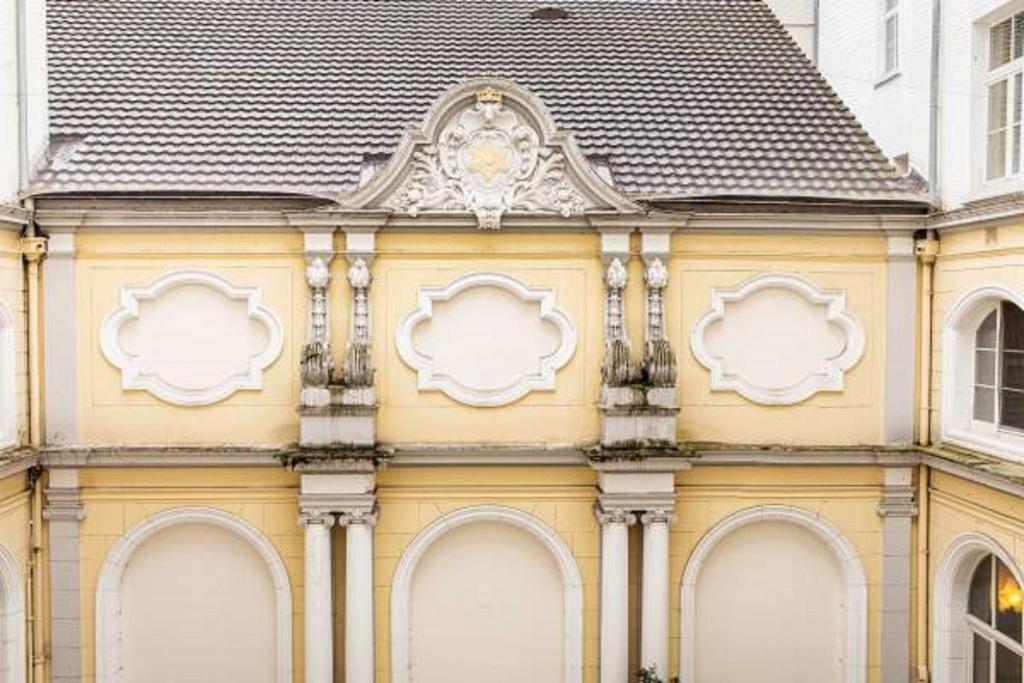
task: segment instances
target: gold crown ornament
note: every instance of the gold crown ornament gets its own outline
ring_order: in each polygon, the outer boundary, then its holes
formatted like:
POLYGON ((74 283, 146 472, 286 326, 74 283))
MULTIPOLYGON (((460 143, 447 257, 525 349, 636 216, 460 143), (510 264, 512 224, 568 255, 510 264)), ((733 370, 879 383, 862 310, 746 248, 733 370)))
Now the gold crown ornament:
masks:
POLYGON ((486 87, 477 92, 477 99, 478 103, 501 103, 503 98, 503 92, 492 87, 486 87))

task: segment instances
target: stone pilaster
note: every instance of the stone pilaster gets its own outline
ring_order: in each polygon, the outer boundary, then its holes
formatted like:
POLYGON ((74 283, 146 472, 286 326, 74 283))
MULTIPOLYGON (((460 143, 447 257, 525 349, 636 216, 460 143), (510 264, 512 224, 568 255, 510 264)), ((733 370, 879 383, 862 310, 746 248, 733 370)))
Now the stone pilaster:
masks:
POLYGON ((912 520, 918 513, 913 482, 913 469, 905 467, 885 468, 881 500, 877 509, 882 519, 882 568, 881 683, 908 683, 912 675, 910 651, 912 520))
POLYGON ((602 527, 601 559, 600 648, 599 666, 601 683, 621 683, 629 680, 628 659, 628 527, 636 522, 636 515, 621 509, 605 508, 599 504, 596 513, 602 527))
POLYGON ((77 469, 51 469, 49 475, 49 483, 45 491, 46 501, 42 516, 48 521, 50 554, 49 566, 50 576, 51 660, 53 683, 79 683, 82 679, 81 603, 79 526, 86 513, 80 499, 77 469))
POLYGON ((339 523, 346 527, 346 566, 345 631, 345 683, 373 683, 375 674, 373 579, 373 531, 377 515, 372 507, 352 508, 339 516, 339 523))
POLYGON ((647 510, 641 514, 640 520, 643 525, 643 550, 641 616, 641 668, 653 668, 660 679, 668 681, 669 651, 669 606, 670 602, 669 561, 669 529, 675 518, 669 506, 647 510))

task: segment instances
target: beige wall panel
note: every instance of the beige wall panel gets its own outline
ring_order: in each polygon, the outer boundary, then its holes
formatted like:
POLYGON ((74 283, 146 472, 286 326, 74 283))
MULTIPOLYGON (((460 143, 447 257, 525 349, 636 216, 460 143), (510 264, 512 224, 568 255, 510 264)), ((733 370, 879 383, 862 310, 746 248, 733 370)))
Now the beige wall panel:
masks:
POLYGON ((446 534, 429 547, 417 566, 411 584, 411 679, 419 683, 449 683, 453 681, 528 681, 557 683, 564 678, 563 576, 549 549, 527 532, 507 524, 495 522, 470 523, 446 534))
POLYGON ((954 306, 966 295, 979 288, 992 285, 1007 287, 1024 296, 1024 224, 994 228, 982 228, 942 233, 940 243, 940 252, 935 265, 933 278, 933 302, 931 397, 932 433, 937 441, 941 432, 942 389, 944 353, 943 344, 947 320, 954 306))
POLYGON ((180 507, 210 507, 238 516, 259 530, 270 540, 286 567, 292 590, 292 658, 295 683, 303 682, 303 530, 298 524, 298 474, 282 469, 202 469, 85 469, 80 472, 81 498, 86 512, 80 528, 83 667, 83 682, 95 681, 94 640, 95 618, 95 590, 98 577, 109 551, 130 529, 157 512, 180 507))
POLYGON ((885 345, 886 287, 885 240, 879 237, 729 235, 678 235, 673 238, 667 304, 667 332, 679 357, 680 439, 691 441, 833 445, 873 444, 882 441, 885 345), (821 392, 793 406, 763 406, 752 402, 731 391, 711 391, 709 373, 692 355, 689 336, 695 323, 710 307, 712 287, 733 287, 765 271, 800 275, 822 289, 845 291, 847 308, 864 330, 867 342, 863 358, 845 374, 845 389, 840 392, 821 392), (835 253, 844 253, 843 259, 835 259, 835 253))
POLYGON ((882 525, 876 509, 880 498, 881 469, 873 467, 822 468, 772 467, 699 467, 677 474, 676 520, 670 531, 670 595, 671 605, 670 634, 670 672, 679 672, 681 580, 692 552, 703 537, 716 525, 730 515, 745 509, 767 504, 791 506, 812 512, 833 526, 852 544, 861 560, 868 585, 868 649, 867 658, 869 683, 880 683, 880 650, 882 525))
POLYGON ((378 436, 381 441, 396 443, 441 443, 462 442, 574 444, 596 441, 598 431, 597 399, 603 334, 603 288, 597 235, 492 234, 475 232, 438 234, 384 233, 378 235, 378 255, 373 266, 373 339, 378 382, 378 436), (579 337, 574 355, 557 374, 554 391, 534 391, 510 405, 484 408, 466 406, 437 391, 419 391, 416 373, 401 360, 396 349, 395 332, 403 318, 416 307, 419 286, 444 286, 463 274, 482 271, 502 273, 533 287, 553 287, 557 306, 569 317, 579 337))
MULTIPOLYGON (((26 583, 31 557, 30 523, 31 517, 31 497, 26 473, 20 473, 0 480, 0 546, 13 558, 23 602, 22 616, 28 608, 29 599, 26 593, 26 583)), ((21 643, 28 643, 23 620, 19 620, 21 643)), ((4 666, 16 666, 23 669, 25 665, 23 661, 4 662, 4 666)), ((0 636, 5 644, 16 634, 3 633, 0 636)), ((0 679, 7 680, 4 676, 0 673, 0 679)), ((5 603, 4 608, 10 603, 5 603)))
POLYGON ((124 571, 121 586, 121 614, 124 680, 142 683, 154 683, 244 681, 248 683, 275 683, 275 591, 270 572, 257 550, 236 534, 209 524, 184 524, 163 530, 145 541, 133 554, 124 571))
POLYGON ((264 445, 293 443, 298 435, 299 352, 305 335, 307 298, 300 233, 259 235, 227 234, 214 235, 150 233, 108 234, 88 232, 78 234, 77 276, 80 324, 79 355, 84 361, 79 364, 79 429, 82 442, 98 444, 217 444, 264 445), (263 389, 239 391, 213 405, 192 407, 174 406, 144 391, 121 389, 121 374, 101 353, 99 339, 103 318, 118 306, 121 286, 147 284, 169 271, 188 268, 206 270, 219 274, 236 286, 259 286, 264 304, 276 315, 283 325, 284 343, 282 354, 263 372, 263 389))
POLYGON ((758 522, 736 530, 715 547, 701 569, 697 585, 696 643, 697 679, 703 683, 743 683, 765 679, 790 683, 839 683, 843 680, 842 659, 843 608, 846 589, 835 555, 817 536, 800 526, 782 522, 758 522))
POLYGON ((597 682, 599 571, 600 528, 593 511, 596 494, 596 474, 586 468, 402 468, 381 471, 378 478, 378 500, 380 512, 375 532, 375 611, 377 682, 386 683, 390 680, 390 635, 391 581, 402 554, 418 533, 444 514, 473 505, 502 505, 521 510, 537 518, 554 530, 572 551, 583 579, 584 682, 597 682))

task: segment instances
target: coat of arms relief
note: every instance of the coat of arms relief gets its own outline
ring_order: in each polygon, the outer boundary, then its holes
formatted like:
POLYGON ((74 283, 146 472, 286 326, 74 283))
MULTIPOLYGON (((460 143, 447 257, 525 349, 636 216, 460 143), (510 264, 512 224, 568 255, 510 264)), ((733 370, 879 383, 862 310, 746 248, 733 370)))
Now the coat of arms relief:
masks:
POLYGON ((444 128, 435 143, 418 147, 413 153, 409 173, 389 202, 390 207, 415 217, 424 210, 453 211, 468 210, 475 213, 481 229, 499 229, 503 213, 511 211, 556 213, 564 217, 581 215, 589 203, 571 182, 566 172, 566 159, 560 150, 541 143, 539 134, 518 112, 504 104, 502 92, 492 88, 485 88, 477 93, 476 103, 455 116, 444 128))

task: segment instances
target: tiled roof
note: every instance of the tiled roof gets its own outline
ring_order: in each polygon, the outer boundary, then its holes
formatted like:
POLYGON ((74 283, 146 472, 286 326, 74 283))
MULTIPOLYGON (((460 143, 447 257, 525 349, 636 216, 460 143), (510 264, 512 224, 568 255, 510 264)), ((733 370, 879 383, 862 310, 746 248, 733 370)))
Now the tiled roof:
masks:
POLYGON ((53 141, 49 164, 37 174, 36 191, 278 191, 334 195, 355 188, 366 159, 391 154, 407 125, 420 122, 433 101, 454 83, 475 76, 501 76, 527 86, 547 104, 559 125, 574 131, 584 153, 606 159, 620 188, 634 197, 692 197, 726 195, 787 195, 847 198, 920 198, 920 186, 899 175, 814 69, 761 0, 559 0, 570 16, 549 21, 530 16, 542 3, 498 0, 426 2, 331 0, 50 0, 48 10, 53 141))

